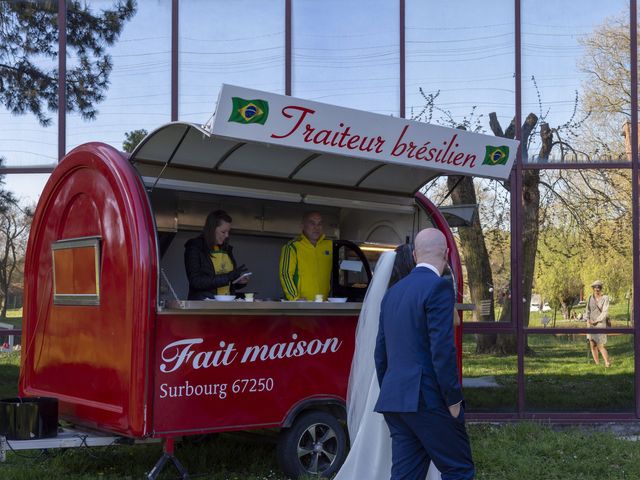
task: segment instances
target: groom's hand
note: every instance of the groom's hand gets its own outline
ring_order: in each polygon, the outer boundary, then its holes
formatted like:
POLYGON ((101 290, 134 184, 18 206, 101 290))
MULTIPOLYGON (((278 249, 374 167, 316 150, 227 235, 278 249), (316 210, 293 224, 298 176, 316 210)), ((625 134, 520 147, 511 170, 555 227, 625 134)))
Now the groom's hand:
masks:
POLYGON ((460 410, 462 401, 448 407, 450 414, 455 418, 457 418, 460 414, 460 410))

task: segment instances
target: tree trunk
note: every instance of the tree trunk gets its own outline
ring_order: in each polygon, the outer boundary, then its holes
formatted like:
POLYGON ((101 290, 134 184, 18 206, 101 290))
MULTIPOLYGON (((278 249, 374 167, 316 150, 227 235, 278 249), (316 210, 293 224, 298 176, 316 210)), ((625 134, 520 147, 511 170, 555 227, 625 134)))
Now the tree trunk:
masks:
POLYGON ((560 305, 561 309, 561 312, 563 316, 563 320, 567 321, 571 319, 571 314, 572 306, 570 302, 574 299, 572 299, 568 301, 562 301, 560 305))
MULTIPOLYGON (((527 170, 523 175, 523 186, 522 191, 523 199, 524 234, 523 257, 522 261, 523 269, 523 284, 525 305, 529 305, 530 301, 538 239, 537 222, 539 210, 539 172, 527 170), (535 232, 527 232, 529 227, 533 228, 535 232), (532 222, 532 217, 537 220, 532 222)), ((517 337, 512 334, 498 334, 496 335, 476 335, 476 352, 481 353, 494 353, 504 355, 517 354, 517 337)), ((523 159, 528 159, 527 142, 537 123, 538 117, 530 112, 522 126, 522 151, 523 159)), ((515 134, 515 121, 512 122, 504 133, 494 113, 490 113, 490 125, 494 134, 499 137, 514 138, 515 134)), ((541 130, 541 137, 543 141, 543 147, 540 152, 541 158, 545 154, 543 148, 548 147, 544 159, 548 159, 551 143, 551 132, 547 125, 543 123, 541 130)), ((507 322, 512 321, 511 295, 506 295, 498 322, 507 322)), ((529 320, 529 311, 528 307, 525 311, 524 323, 527 327, 529 320)), ((488 263, 488 255, 485 248, 484 252, 475 254, 485 254, 488 263)), ((510 189, 510 184, 505 181, 505 188, 510 189)), ((524 351, 529 351, 527 344, 524 351)))
POLYGON ((495 352, 500 355, 513 355, 517 354, 517 336, 514 334, 499 334, 497 337, 495 352))
MULTIPOLYGON (((473 312, 473 321, 494 321, 495 317, 493 297, 491 290, 492 284, 492 271, 481 225, 478 217, 476 214, 471 226, 458 229, 462 253, 466 269, 471 301, 477 307, 473 312)), ((449 176, 447 180, 448 187, 451 192, 452 205, 476 205, 477 201, 473 180, 469 177, 449 176)))
MULTIPOLYGON (((523 267, 523 304, 529 306, 531 299, 539 232, 540 191, 539 192, 540 174, 539 170, 523 170, 523 185, 522 189, 523 203, 523 255, 521 259, 523 267)), ((547 163, 551 152, 552 144, 552 132, 547 123, 541 123, 540 130, 541 147, 539 153, 539 162, 547 163)), ((523 138, 528 138, 537 123, 537 117, 531 113, 527 118, 523 127, 523 138)), ((530 312, 529 308, 524 308, 524 327, 529 325, 530 312)), ((527 150, 523 147, 523 158, 526 159, 527 150)))
MULTIPOLYGON (((538 231, 539 203, 540 199, 539 188, 540 179, 538 170, 524 170, 522 184, 523 220, 523 255, 520 259, 523 271, 522 288, 523 302, 515 301, 519 308, 530 305, 538 238, 538 231)), ((504 355, 517 353, 517 339, 515 335, 509 334, 502 334, 497 337, 496 352, 504 355)), ((522 157, 525 162, 528 158, 527 141, 534 129, 538 119, 535 114, 529 114, 522 127, 522 157)), ((551 132, 547 124, 543 122, 540 134, 542 141, 542 146, 540 152, 540 158, 548 159, 551 145, 551 132)), ((529 308, 524 308, 523 316, 524 326, 528 326, 530 313, 529 308)), ((510 321, 511 301, 509 307, 509 316, 502 315, 501 321, 510 321)), ((525 354, 533 353, 525 342, 525 354)))
MULTIPOLYGON (((477 307, 473 312, 473 321, 488 321, 493 322, 495 318, 493 295, 490 289, 493 283, 491 267, 482 229, 478 216, 476 215, 471 226, 459 229, 460 244, 466 269, 471 301, 477 307)), ((477 205, 477 199, 473 179, 469 177, 449 176, 447 180, 447 184, 450 191, 453 205, 477 205)), ((495 346, 496 334, 477 334, 476 339, 476 353, 493 353, 495 346)))
POLYGON ((476 348, 475 353, 494 353, 495 348, 496 344, 497 334, 475 334, 476 344, 476 348))
MULTIPOLYGON (((523 255, 521 259, 523 274, 522 289, 523 299, 521 303, 526 306, 530 305, 531 299, 536 257, 537 252, 540 197, 539 188, 540 178, 538 170, 525 170, 523 173, 523 188, 522 192, 523 198, 523 255)), ((524 308, 524 314, 523 319, 525 327, 529 325, 530 308, 524 308)))

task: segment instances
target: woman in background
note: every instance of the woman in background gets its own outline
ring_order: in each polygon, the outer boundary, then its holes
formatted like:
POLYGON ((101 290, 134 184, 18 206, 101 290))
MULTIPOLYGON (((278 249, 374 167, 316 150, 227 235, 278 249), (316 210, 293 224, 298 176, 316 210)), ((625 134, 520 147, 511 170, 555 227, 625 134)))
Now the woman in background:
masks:
POLYGON ((189 284, 188 300, 201 300, 220 295, 233 294, 235 290, 244 286, 249 281, 243 274, 247 270, 245 266, 236 267, 236 262, 233 256, 233 250, 228 241, 232 219, 224 210, 215 210, 208 215, 202 232, 198 237, 189 240, 185 245, 184 261, 189 284))
MULTIPOLYGON (((608 320, 609 297, 602 294, 603 284, 600 280, 596 280, 591 285, 593 292, 589 297, 587 301, 585 315, 588 328, 606 329, 608 320)), ((606 367, 610 367, 611 363, 605 346, 607 342, 607 335, 603 333, 597 334, 588 334, 587 337, 595 364, 599 364, 599 358, 598 351, 602 356, 606 367)))

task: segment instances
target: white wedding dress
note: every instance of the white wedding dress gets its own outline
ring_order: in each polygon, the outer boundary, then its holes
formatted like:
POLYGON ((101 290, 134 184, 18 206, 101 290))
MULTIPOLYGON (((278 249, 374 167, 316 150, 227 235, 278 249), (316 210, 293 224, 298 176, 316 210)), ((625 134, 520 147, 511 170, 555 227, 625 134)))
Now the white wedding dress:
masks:
MULTIPOLYGON (((392 462, 390 433, 383 416, 373 410, 379 394, 379 387, 374 362, 374 352, 378 326, 381 301, 387 289, 393 268, 395 252, 384 252, 376 265, 372 281, 367 291, 357 326, 355 348, 350 375, 347 398, 348 428, 351 441, 351 449, 342 467, 333 480, 389 480, 392 462)), ((441 474, 431 462, 426 480, 441 480, 441 474)))

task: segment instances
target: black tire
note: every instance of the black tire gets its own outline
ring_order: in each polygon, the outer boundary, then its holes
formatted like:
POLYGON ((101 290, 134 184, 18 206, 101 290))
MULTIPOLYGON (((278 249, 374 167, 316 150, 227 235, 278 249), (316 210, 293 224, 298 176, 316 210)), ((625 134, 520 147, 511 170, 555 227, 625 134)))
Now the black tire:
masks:
POLYGON ((296 479, 303 475, 329 477, 337 472, 345 460, 347 451, 347 437, 343 426, 336 417, 326 412, 315 410, 303 413, 297 417, 291 428, 281 430, 278 441, 277 454, 279 464, 284 473, 291 478, 296 479))

